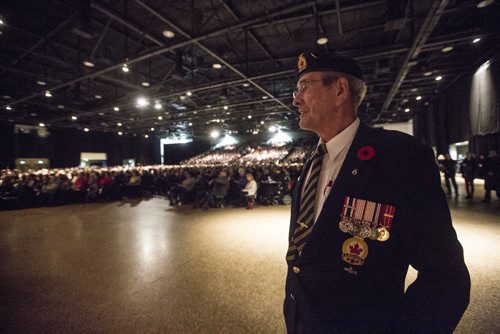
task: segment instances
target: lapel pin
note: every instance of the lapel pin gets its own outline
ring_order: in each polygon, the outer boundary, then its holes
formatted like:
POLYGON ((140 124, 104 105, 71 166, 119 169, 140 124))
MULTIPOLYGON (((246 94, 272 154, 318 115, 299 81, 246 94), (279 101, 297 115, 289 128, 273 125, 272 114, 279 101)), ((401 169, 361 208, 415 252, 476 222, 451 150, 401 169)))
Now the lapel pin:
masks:
POLYGON ((352 175, 356 176, 358 173, 358 169, 356 168, 354 169, 353 169, 351 173, 352 173, 352 175))

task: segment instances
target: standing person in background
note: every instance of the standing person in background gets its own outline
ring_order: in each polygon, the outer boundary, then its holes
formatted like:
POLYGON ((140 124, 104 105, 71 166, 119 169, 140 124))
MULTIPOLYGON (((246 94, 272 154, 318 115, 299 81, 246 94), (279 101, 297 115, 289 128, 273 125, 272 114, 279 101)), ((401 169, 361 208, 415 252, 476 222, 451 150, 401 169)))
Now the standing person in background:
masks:
POLYGON ((465 158, 461 164, 460 170, 464 179, 466 192, 467 194, 465 198, 469 199, 473 198, 474 190, 474 180, 477 175, 478 169, 478 162, 476 158, 474 153, 467 152, 465 158))
POLYGON ((463 251, 452 224, 449 210, 432 150, 414 138, 401 132, 370 128, 357 117, 357 110, 363 99, 366 91, 362 70, 353 59, 328 53, 323 54, 303 53, 298 58, 298 80, 293 102, 300 112, 299 127, 318 134, 318 145, 306 163, 294 192, 289 234, 289 246, 286 257, 288 266, 284 307, 286 325, 288 333, 384 333, 405 332, 452 333, 470 301, 470 278, 463 256, 463 251), (405 278, 410 264, 418 271, 418 278, 405 290, 405 278))
POLYGON ((446 155, 445 153, 445 158, 442 162, 444 175, 445 179, 445 183, 447 190, 447 195, 451 196, 452 194, 450 183, 450 180, 454 190, 456 196, 458 197, 458 187, 455 179, 457 162, 451 158, 451 155, 447 153, 446 155))
POLYGON ((498 154, 496 150, 490 150, 487 158, 485 159, 483 167, 485 182, 484 186, 485 190, 485 195, 482 203, 490 203, 491 197, 491 191, 494 190, 496 191, 497 199, 500 199, 500 160, 498 154))

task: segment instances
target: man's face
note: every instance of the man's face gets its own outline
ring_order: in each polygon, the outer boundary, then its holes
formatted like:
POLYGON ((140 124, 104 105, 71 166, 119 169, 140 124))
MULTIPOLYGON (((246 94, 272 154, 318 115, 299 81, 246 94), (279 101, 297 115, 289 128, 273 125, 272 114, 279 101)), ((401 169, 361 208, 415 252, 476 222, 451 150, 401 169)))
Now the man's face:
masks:
POLYGON ((321 135, 323 129, 329 126, 332 108, 335 108, 334 101, 334 92, 335 82, 330 85, 326 86, 323 84, 321 72, 311 72, 303 75, 299 80, 297 84, 297 93, 294 98, 293 104, 299 108, 300 116, 299 125, 301 129, 312 131, 319 135, 321 135))

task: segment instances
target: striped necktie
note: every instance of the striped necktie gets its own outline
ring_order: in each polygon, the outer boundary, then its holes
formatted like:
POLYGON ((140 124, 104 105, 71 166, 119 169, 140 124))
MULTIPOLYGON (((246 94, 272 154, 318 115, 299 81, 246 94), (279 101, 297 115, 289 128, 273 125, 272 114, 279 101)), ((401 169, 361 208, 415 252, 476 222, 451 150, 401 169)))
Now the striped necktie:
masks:
POLYGON ((297 221, 297 226, 294 231, 290 245, 286 256, 287 262, 295 259, 296 254, 300 255, 304 247, 307 236, 311 233, 314 222, 315 197, 322 163, 322 159, 327 150, 326 145, 322 143, 317 148, 312 157, 312 161, 309 176, 304 186, 302 195, 301 196, 301 200, 299 213, 297 221))

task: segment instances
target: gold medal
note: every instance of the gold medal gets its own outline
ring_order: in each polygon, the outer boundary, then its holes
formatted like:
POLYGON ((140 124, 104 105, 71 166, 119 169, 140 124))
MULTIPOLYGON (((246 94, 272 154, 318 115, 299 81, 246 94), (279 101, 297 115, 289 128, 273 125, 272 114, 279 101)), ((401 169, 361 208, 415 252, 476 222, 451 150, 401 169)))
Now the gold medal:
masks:
POLYGON ((389 239, 390 234, 388 230, 383 226, 378 228, 377 229, 377 240, 383 242, 389 239))
POLYGON ((352 265, 356 265, 358 266, 363 265, 366 258, 368 254, 368 246, 362 238, 355 236, 344 241, 342 248, 342 259, 346 262, 352 265))

